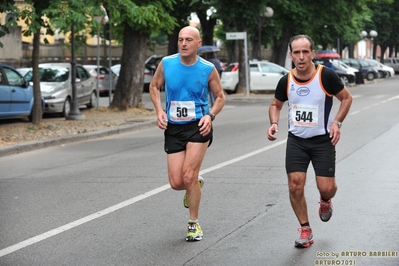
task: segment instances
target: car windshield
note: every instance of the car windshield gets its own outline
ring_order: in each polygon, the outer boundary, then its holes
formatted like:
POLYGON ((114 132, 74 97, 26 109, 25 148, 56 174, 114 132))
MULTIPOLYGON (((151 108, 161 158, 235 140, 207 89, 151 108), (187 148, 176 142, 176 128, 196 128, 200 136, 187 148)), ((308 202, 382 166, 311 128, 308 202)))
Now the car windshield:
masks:
MULTIPOLYGON (((39 68, 40 80, 42 82, 63 82, 68 80, 69 74, 69 68, 65 67, 41 67, 39 68)), ((30 71, 26 74, 25 79, 28 81, 32 81, 33 77, 33 73, 34 72, 30 71)))
POLYGON ((360 61, 360 65, 363 67, 367 67, 365 68, 370 67, 370 64, 366 61, 360 61))
POLYGON ((370 64, 368 65, 375 67, 373 66, 378 66, 379 65, 378 62, 370 60, 368 60, 366 61, 370 64))
POLYGON ((121 66, 122 65, 115 65, 111 67, 111 70, 117 75, 119 75, 120 70, 121 66))

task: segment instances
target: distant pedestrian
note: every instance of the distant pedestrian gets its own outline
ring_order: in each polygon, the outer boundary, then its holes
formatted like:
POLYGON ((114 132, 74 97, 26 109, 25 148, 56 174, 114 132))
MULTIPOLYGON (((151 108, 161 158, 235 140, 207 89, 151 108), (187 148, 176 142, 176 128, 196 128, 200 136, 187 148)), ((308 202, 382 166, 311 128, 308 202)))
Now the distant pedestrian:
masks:
POLYGON ((211 51, 213 52, 208 52, 204 53, 203 57, 210 62, 214 64, 218 72, 220 77, 222 73, 221 64, 220 60, 217 58, 215 52, 211 51))
POLYGON ((352 96, 334 71, 322 65, 315 66, 312 60, 315 54, 313 41, 308 35, 296 35, 289 41, 290 56, 295 65, 294 69, 280 79, 275 92, 275 97, 270 104, 269 111, 270 126, 268 130, 268 139, 272 141, 277 140, 275 135, 278 131, 280 112, 284 105, 284 101, 288 101, 288 134, 285 163, 286 171, 288 176, 289 196, 291 204, 300 225, 300 237, 295 242, 295 247, 309 247, 314 241, 308 217, 307 206, 304 191, 308 166, 312 162, 316 177, 316 182, 320 195, 319 217, 324 222, 330 221, 333 210, 331 200, 335 195, 337 188, 335 181, 335 167, 336 153, 335 148, 340 138, 340 128, 350 108, 352 101, 352 96), (341 102, 335 117, 332 113, 333 95, 341 102))
POLYGON ((219 76, 215 67, 210 63, 197 55, 197 50, 201 45, 200 33, 195 27, 189 26, 180 30, 178 40, 179 53, 164 57, 158 66, 150 86, 150 95, 156 111, 158 127, 164 131, 165 142, 164 149, 167 154, 168 173, 170 186, 176 190, 186 190, 183 202, 185 207, 189 209, 188 231, 186 241, 198 241, 202 239, 203 232, 198 222, 201 193, 201 188, 203 184, 203 178, 199 176, 201 165, 208 147, 212 144, 213 134, 212 122, 224 106, 225 98, 219 76), (166 108, 166 113, 161 104, 160 89, 165 84, 166 108), (211 108, 208 101, 209 90, 215 97, 215 102, 211 108))
MULTIPOLYGON (((211 51, 213 52, 206 52, 203 54, 203 58, 204 58, 208 61, 214 64, 214 65, 216 69, 219 74, 219 76, 220 78, 222 74, 221 63, 217 58, 215 52, 211 51)), ((214 103, 214 97, 212 93, 209 94, 210 105, 212 106, 214 103)))
POLYGON ((324 66, 328 67, 333 70, 335 70, 335 68, 333 64, 329 58, 325 58, 327 59, 324 59, 323 64, 324 66))

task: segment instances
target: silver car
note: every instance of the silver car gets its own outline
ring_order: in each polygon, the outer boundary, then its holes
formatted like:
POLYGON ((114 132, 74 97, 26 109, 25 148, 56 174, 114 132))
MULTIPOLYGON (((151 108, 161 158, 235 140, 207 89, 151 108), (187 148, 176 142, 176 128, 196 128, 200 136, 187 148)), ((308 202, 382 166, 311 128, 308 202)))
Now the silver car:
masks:
POLYGON ((109 95, 110 87, 110 78, 111 80, 111 86, 112 90, 112 94, 115 90, 116 85, 118 76, 112 71, 110 71, 108 67, 102 66, 96 67, 98 66, 96 65, 83 65, 84 68, 86 68, 96 81, 95 86, 97 86, 97 81, 98 83, 99 95, 102 96, 107 96, 109 95), (97 68, 99 69, 99 75, 97 72, 97 68))
MULTIPOLYGON (((45 100, 45 113, 60 113, 63 117, 68 116, 71 109, 72 96, 71 69, 71 63, 45 63, 43 64, 39 64, 40 82, 41 93, 45 100)), ((76 100, 79 106, 85 105, 89 108, 95 107, 97 104, 97 96, 95 82, 94 78, 89 73, 82 65, 76 65, 76 100)), ((32 82, 33 76, 32 70, 25 75, 25 79, 29 82, 32 82)))
POLYGON ((399 73, 399 58, 388 58, 384 59, 384 65, 388 66, 393 68, 395 73, 399 73))

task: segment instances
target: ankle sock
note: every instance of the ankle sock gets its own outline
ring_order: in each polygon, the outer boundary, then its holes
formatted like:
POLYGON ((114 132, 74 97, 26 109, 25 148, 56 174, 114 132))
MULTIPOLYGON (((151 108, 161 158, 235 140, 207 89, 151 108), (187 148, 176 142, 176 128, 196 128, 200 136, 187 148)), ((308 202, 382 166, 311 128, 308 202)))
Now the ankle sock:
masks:
POLYGON ((301 224, 301 227, 305 227, 306 226, 310 227, 310 226, 309 222, 308 222, 301 224))
POLYGON ((321 196, 321 200, 323 201, 327 201, 326 202, 330 200, 331 199, 325 199, 325 198, 321 196))

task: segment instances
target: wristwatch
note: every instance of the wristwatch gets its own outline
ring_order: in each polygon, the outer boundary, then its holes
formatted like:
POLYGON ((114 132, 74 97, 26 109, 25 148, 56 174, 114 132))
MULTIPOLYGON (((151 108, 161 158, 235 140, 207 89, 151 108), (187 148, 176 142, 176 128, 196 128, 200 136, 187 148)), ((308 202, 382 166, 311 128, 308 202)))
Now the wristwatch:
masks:
POLYGON ((342 124, 343 123, 336 120, 335 120, 332 122, 337 124, 340 129, 342 125, 342 124))
POLYGON ((215 115, 210 112, 207 114, 211 117, 211 121, 214 121, 215 117, 215 115))

